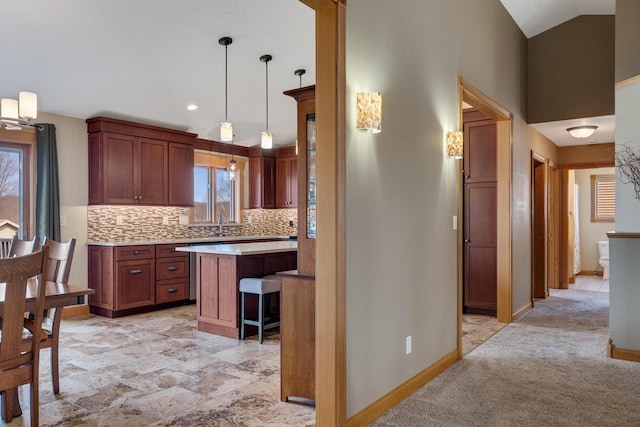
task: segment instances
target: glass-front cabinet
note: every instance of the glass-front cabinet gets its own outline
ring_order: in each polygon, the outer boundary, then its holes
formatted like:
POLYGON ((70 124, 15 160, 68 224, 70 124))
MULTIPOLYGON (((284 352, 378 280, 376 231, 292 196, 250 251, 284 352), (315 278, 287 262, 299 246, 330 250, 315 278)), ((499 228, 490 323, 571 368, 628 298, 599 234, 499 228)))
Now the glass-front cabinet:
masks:
POLYGON ((315 113, 311 114, 307 114, 306 120, 307 138, 307 151, 306 149, 307 163, 306 171, 307 175, 306 196, 307 207, 306 211, 307 219, 307 228, 306 233, 308 238, 316 238, 316 128, 315 113))
POLYGON ((316 223, 316 155, 317 143, 315 105, 315 86, 307 86, 283 92, 284 94, 292 97, 297 101, 298 145, 298 228, 298 274, 310 276, 315 276, 315 239, 317 234, 316 223))

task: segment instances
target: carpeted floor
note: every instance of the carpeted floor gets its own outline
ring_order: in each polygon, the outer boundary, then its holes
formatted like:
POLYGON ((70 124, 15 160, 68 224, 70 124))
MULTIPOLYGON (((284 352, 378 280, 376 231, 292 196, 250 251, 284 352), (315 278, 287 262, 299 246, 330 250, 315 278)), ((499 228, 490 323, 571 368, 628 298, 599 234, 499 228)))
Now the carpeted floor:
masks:
POLYGON ((373 426, 580 426, 640 426, 640 364, 606 358, 606 347, 608 336, 608 293, 566 290, 553 290, 550 297, 536 303, 536 307, 517 321, 507 326, 436 378, 374 422, 373 426))

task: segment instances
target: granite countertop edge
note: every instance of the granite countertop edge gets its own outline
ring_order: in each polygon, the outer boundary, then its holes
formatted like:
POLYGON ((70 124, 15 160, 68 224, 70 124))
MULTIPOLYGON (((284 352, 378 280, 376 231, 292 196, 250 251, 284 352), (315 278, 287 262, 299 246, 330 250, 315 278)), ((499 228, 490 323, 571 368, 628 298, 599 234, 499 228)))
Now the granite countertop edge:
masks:
POLYGON ((191 238, 165 239, 144 240, 130 241, 87 241, 87 245, 94 246, 109 246, 113 247, 164 244, 195 244, 238 241, 238 242, 261 239, 270 240, 289 240, 290 236, 278 235, 256 235, 254 236, 227 236, 213 237, 191 238))

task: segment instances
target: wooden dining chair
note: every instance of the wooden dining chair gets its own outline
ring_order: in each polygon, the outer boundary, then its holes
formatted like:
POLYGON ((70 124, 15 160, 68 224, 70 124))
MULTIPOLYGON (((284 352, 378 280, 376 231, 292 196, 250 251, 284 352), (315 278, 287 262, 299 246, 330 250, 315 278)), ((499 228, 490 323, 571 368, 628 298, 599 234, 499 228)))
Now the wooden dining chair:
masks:
POLYGON ((37 237, 35 237, 31 240, 23 240, 19 239, 15 234, 11 241, 8 257, 20 256, 25 255, 33 252, 37 247, 37 237))
POLYGON ((0 259, 0 283, 4 284, 5 301, 0 328, 0 391, 4 391, 4 396, 2 400, 2 410, 5 421, 10 422, 14 415, 14 399, 17 399, 17 387, 26 384, 30 384, 30 400, 31 426, 39 426, 39 409, 38 386, 40 339, 34 339, 34 335, 29 333, 24 330, 24 314, 27 310, 33 314, 35 322, 41 322, 44 309, 44 299, 46 287, 46 282, 43 275, 47 268, 48 258, 48 247, 31 254, 17 257, 0 259), (35 305, 27 308, 27 290, 29 279, 34 277, 35 299, 35 305))
MULTIPOLYGON (((43 247, 49 247, 49 259, 47 272, 45 273, 46 280, 61 283, 67 284, 70 272, 76 241, 77 240, 71 237, 67 243, 61 243, 44 237, 43 247)), ((59 394, 59 333, 62 316, 63 308, 53 308, 45 311, 42 325, 42 329, 46 336, 46 340, 41 343, 41 348, 51 348, 51 370, 53 390, 54 394, 59 394)))

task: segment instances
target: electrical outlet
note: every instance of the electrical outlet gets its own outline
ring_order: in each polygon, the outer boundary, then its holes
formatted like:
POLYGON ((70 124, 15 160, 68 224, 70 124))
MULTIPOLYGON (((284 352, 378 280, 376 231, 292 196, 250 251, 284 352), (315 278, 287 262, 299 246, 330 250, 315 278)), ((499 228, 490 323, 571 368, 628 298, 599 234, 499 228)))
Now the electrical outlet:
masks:
POLYGON ((412 352, 412 338, 411 336, 407 336, 406 338, 405 347, 405 354, 408 355, 412 352))
POLYGON ((168 216, 163 216, 162 223, 163 225, 167 225, 169 224, 169 220, 168 216))
POLYGON ((179 218, 179 224, 182 225, 188 225, 189 223, 189 216, 187 215, 180 215, 179 218))
POLYGON ((62 226, 66 226, 67 224, 67 216, 65 215, 60 215, 60 225, 62 226))
POLYGON ((293 227, 294 225, 294 221, 290 220, 289 222, 289 226, 293 227))
POLYGON ((121 215, 117 215, 116 218, 116 225, 123 225, 123 216, 121 215))

